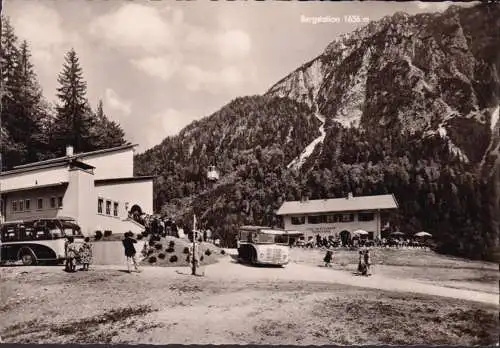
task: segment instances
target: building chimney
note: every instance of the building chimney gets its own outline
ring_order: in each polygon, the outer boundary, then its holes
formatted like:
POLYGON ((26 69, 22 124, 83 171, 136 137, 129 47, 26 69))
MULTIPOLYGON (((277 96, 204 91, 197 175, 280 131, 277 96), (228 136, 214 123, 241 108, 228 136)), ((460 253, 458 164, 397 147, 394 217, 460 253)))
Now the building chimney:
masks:
POLYGON ((347 196, 347 198, 348 200, 353 198, 353 196, 352 192, 349 192, 347 196))
POLYGON ((67 145, 66 148, 66 156, 69 157, 73 156, 74 151, 73 150, 73 146, 69 145, 67 145))

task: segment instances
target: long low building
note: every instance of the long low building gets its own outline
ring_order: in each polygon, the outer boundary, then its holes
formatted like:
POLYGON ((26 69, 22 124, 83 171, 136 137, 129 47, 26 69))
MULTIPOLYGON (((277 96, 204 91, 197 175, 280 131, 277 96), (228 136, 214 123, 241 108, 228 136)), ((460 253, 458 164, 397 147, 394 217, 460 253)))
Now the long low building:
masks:
POLYGON ((98 231, 119 234, 129 231, 140 233, 144 227, 128 217, 132 207, 148 214, 153 214, 153 177, 134 177, 133 172, 133 158, 135 145, 125 145, 119 147, 83 153, 74 154, 71 145, 66 148, 66 156, 18 166, 8 171, 0 173, 0 221, 12 221, 36 218, 44 218, 67 217, 75 219, 82 229, 84 235, 93 235, 98 231))
POLYGON ((285 230, 293 230, 303 232, 306 239, 319 235, 322 237, 346 240, 353 237, 353 232, 360 230, 368 232, 368 239, 381 238, 381 230, 386 223, 383 218, 383 214, 394 210, 399 207, 395 198, 392 194, 387 195, 365 196, 354 197, 351 193, 345 198, 341 198, 318 200, 313 200, 291 201, 284 202, 276 214, 283 218, 284 226, 285 230))

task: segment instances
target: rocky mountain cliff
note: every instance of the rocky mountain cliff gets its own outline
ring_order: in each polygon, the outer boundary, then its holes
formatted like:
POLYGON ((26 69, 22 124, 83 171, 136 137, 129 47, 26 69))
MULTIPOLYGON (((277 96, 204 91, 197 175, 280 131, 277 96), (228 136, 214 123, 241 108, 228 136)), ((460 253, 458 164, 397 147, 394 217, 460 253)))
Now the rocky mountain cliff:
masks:
POLYGON ((427 136, 439 136, 448 140, 450 148, 466 162, 478 163, 482 160, 491 140, 491 132, 498 120, 498 106, 500 102, 500 11, 498 5, 484 5, 468 9, 453 6, 443 13, 410 16, 404 13, 399 13, 370 24, 331 43, 320 56, 305 64, 272 87, 266 95, 286 97, 308 104, 327 118, 327 125, 334 121, 346 127, 390 127, 412 132, 423 129, 427 136), (473 143, 464 134, 464 130, 476 132, 473 143))
POLYGON ((498 115, 500 96, 500 5, 480 5, 470 8, 451 7, 443 13, 411 16, 399 12, 335 40, 315 59, 305 64, 270 88, 264 96, 238 98, 214 114, 188 126, 177 136, 165 139, 161 144, 136 157, 137 174, 158 176, 155 185, 155 204, 157 209, 184 219, 188 230, 193 212, 197 214, 201 223, 214 229, 228 246, 234 242, 234 234, 240 224, 272 225, 278 223, 274 214, 284 200, 299 199, 306 194, 312 199, 344 196, 349 192, 359 195, 394 193, 402 208, 390 221, 393 227, 409 232, 423 230, 433 233, 441 251, 472 257, 492 258, 498 250, 498 203, 499 126, 498 115), (216 165, 221 172, 221 180, 214 184, 206 180, 208 165, 216 165))

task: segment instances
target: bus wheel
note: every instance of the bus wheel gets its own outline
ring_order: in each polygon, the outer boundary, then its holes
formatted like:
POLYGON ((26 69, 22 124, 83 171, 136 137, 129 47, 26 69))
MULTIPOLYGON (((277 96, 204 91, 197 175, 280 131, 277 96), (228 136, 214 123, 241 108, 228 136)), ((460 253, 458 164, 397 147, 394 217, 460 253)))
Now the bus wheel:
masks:
POLYGON ((36 262, 35 256, 33 254, 30 250, 26 250, 21 253, 21 258, 23 265, 27 266, 34 265, 36 262))

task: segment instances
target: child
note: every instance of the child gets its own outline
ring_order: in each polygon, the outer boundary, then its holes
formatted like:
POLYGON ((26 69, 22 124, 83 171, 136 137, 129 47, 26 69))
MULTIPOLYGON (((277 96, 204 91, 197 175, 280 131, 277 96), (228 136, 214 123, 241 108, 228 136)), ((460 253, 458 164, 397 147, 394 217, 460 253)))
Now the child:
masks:
POLYGON ((366 249, 364 253, 364 263, 366 267, 366 274, 364 275, 370 275, 370 268, 371 262, 370 253, 369 249, 366 249))
POLYGON ((327 250, 326 253, 325 258, 324 256, 325 267, 331 267, 332 256, 332 252, 331 250, 327 250))
POLYGON ((366 275, 366 265, 364 261, 364 252, 361 250, 359 250, 359 255, 358 272, 362 275, 366 275))
POLYGON ((90 242, 90 238, 86 237, 83 244, 80 249, 80 252, 81 262, 83 266, 83 271, 87 271, 89 270, 89 266, 92 262, 92 245, 90 242))
POLYGON ((70 236, 68 236, 67 240, 66 251, 67 255, 66 256, 66 267, 67 271, 71 272, 75 272, 76 271, 76 267, 75 260, 77 252, 76 251, 76 247, 74 241, 74 237, 70 236))

